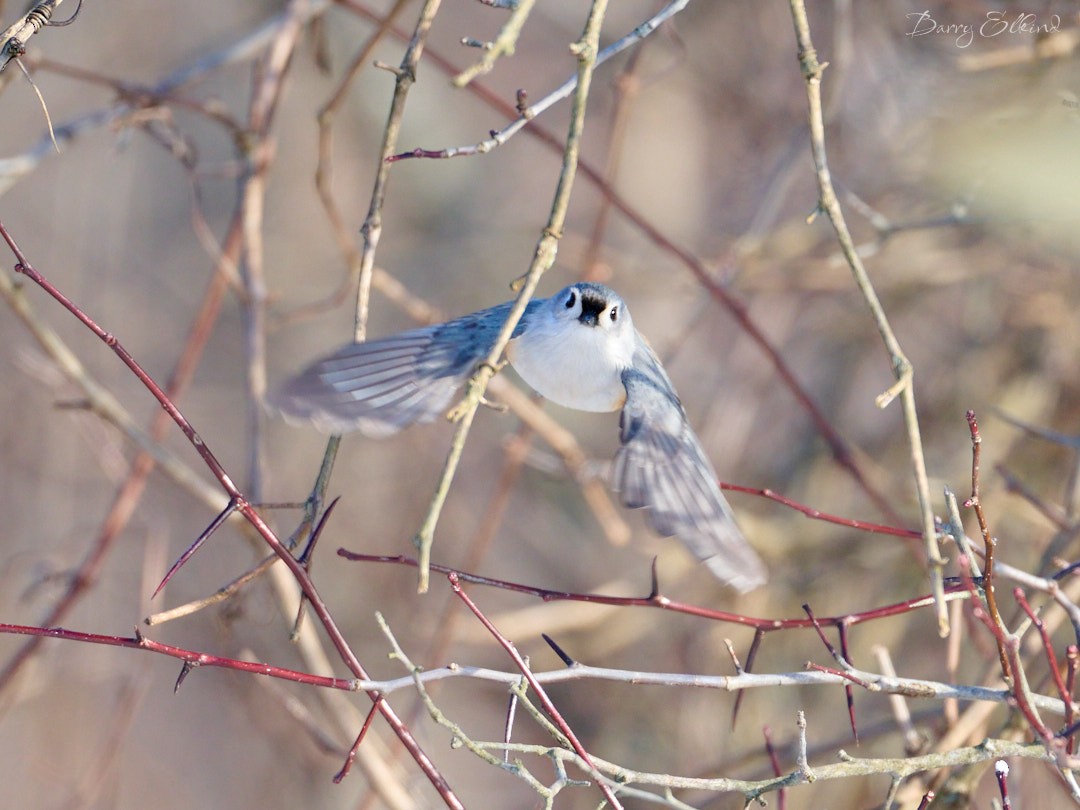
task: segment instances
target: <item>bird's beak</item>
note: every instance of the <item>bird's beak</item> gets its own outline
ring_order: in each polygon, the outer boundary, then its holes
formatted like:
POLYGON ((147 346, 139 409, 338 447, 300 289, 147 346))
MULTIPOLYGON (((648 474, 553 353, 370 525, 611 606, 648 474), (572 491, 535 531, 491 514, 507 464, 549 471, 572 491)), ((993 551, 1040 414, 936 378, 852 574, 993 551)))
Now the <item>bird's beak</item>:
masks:
POLYGON ((595 327, 598 322, 598 316, 597 312, 585 311, 579 316, 579 320, 583 325, 595 327))

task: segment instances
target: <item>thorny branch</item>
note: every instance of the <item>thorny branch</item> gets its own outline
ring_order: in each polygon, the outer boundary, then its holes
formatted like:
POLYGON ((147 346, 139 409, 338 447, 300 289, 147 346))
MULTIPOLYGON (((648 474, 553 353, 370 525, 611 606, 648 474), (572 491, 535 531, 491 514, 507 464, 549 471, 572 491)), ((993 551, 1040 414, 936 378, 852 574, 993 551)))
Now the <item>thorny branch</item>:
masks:
MULTIPOLYGON (((345 664, 360 678, 366 678, 366 672, 352 651, 304 568, 281 543, 271 529, 243 495, 214 454, 168 396, 115 337, 101 327, 75 304, 34 269, 1 222, 0 233, 17 259, 16 270, 31 279, 50 295, 110 348, 158 401, 163 409, 184 434, 236 507, 262 538, 286 565, 304 593, 345 664)), ((449 807, 462 807, 448 784, 407 728, 382 696, 372 691, 370 696, 382 715, 449 807)))

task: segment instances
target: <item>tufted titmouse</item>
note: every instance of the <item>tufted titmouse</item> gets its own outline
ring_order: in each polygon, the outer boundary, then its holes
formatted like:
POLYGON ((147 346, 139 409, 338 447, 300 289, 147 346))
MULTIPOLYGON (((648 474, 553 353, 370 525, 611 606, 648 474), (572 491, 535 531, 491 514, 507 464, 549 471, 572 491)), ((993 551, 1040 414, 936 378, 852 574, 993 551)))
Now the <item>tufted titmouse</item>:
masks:
MULTIPOLYGON (((506 349, 507 358, 522 378, 541 395, 564 407, 597 412, 620 410, 621 446, 614 459, 611 482, 628 508, 646 507, 651 526, 662 536, 677 536, 721 580, 744 592, 764 583, 765 569, 742 535, 716 481, 716 475, 686 417, 673 386, 655 353, 636 330, 626 305, 612 289, 595 283, 576 283, 547 299, 530 301, 506 349)), ((352 343, 316 362, 285 384, 269 403, 290 421, 308 423, 325 432, 359 431, 372 436, 387 436, 415 422, 429 422, 445 412, 458 389, 489 353, 513 304, 506 303, 446 322, 363 343, 352 343)))

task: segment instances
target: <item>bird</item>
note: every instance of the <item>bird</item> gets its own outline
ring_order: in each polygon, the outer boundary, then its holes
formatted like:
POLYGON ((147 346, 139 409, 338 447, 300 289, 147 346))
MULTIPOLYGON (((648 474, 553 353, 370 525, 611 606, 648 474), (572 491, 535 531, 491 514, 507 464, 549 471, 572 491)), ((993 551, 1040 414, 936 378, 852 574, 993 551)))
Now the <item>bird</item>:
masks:
MULTIPOLYGON (((567 408, 592 412, 619 412, 620 445, 610 469, 611 484, 627 508, 643 508, 652 529, 663 537, 676 536, 718 579, 743 593, 765 583, 766 569, 741 532, 717 482, 717 476, 656 353, 636 329, 627 305, 613 289, 594 282, 577 282, 549 298, 530 300, 504 349, 506 358, 522 379, 545 399, 567 408)), ((372 437, 387 437, 412 424, 431 422, 445 413, 461 387, 491 351, 514 302, 509 302, 443 322, 368 341, 349 343, 286 381, 269 399, 270 407, 291 423, 311 425, 325 433, 359 432, 372 437)))

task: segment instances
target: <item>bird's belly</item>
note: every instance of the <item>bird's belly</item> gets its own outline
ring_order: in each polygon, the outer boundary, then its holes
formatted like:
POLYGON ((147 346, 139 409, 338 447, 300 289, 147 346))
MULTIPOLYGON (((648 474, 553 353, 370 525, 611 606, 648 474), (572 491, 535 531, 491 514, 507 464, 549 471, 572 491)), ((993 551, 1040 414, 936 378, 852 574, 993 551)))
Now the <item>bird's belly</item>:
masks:
POLYGON ((570 346, 534 340, 524 342, 519 338, 508 343, 506 356, 523 380, 544 397, 564 407, 593 412, 608 412, 620 409, 625 402, 626 392, 621 379, 621 371, 610 358, 588 346, 570 346))

